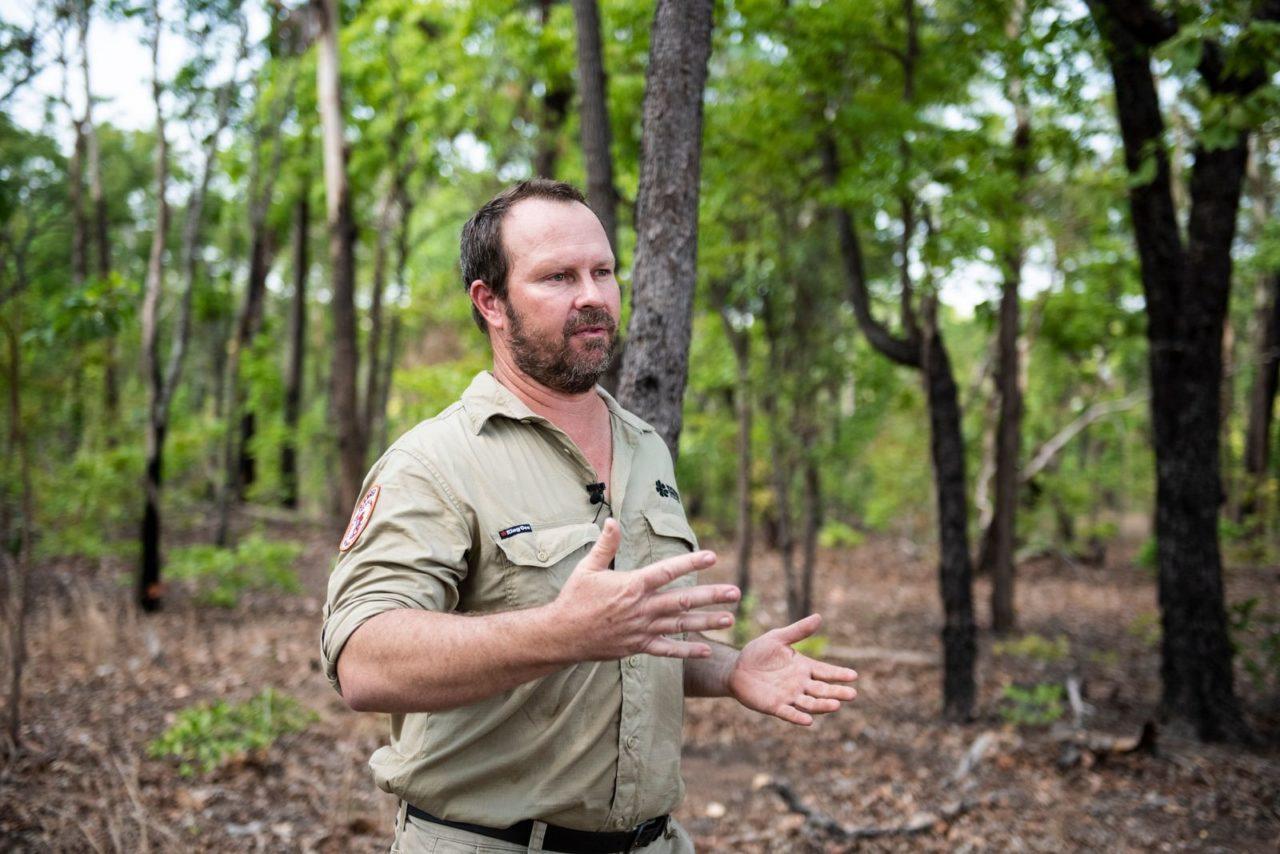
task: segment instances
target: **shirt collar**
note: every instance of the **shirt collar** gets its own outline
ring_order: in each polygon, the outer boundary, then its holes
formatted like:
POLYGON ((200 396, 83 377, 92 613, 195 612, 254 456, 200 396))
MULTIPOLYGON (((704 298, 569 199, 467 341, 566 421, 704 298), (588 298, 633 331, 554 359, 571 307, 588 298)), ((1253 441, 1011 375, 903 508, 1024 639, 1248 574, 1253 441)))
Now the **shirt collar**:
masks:
MULTIPOLYGON (((486 370, 478 373, 461 396, 462 403, 471 421, 474 433, 478 435, 491 418, 498 416, 524 422, 547 423, 547 419, 535 413, 513 392, 498 382, 490 371, 486 370)), ((610 413, 638 432, 655 432, 653 428, 641 419, 624 409, 605 389, 598 385, 594 389, 602 397, 610 413)))

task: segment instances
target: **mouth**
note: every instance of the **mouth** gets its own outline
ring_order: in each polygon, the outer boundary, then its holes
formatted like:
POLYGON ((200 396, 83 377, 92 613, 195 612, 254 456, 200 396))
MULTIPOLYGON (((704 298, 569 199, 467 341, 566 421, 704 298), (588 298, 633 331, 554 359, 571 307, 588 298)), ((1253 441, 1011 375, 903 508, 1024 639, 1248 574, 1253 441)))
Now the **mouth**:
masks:
POLYGON ((605 337, 609 334, 607 328, 603 326, 582 327, 571 334, 574 336, 600 337, 605 337))

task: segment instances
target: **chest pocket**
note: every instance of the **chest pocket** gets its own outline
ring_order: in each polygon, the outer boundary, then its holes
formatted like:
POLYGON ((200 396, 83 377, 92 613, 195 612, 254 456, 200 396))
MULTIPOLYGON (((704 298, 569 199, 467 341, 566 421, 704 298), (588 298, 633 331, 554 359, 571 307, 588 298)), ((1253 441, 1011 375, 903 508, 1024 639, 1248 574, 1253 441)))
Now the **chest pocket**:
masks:
MULTIPOLYGON (((660 507, 643 507, 642 511, 648 530, 650 553, 648 563, 689 553, 698 549, 697 539, 688 523, 682 514, 660 507)), ((682 577, 673 583, 673 587, 691 586, 695 584, 695 577, 692 573, 682 577)))
POLYGON ((504 540, 495 533, 494 541, 503 556, 504 586, 507 599, 513 607, 528 607, 544 604, 553 600, 577 564, 586 555, 588 548, 600 537, 600 529, 592 523, 573 523, 548 527, 535 527, 532 531, 512 536, 504 540))

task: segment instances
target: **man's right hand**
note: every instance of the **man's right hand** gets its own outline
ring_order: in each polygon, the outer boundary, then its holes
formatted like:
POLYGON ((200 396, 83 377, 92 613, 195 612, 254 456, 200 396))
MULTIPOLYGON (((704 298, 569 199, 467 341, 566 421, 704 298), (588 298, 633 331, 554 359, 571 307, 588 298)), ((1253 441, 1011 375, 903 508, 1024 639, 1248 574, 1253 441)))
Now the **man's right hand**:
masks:
POLYGON ((726 611, 700 611, 696 608, 737 602, 741 591, 733 585, 702 585, 664 591, 660 588, 689 573, 715 565, 716 557, 712 551, 700 551, 665 559, 628 573, 608 570, 620 546, 621 530, 615 519, 607 519, 598 541, 575 569, 550 607, 556 621, 570 629, 572 657, 577 660, 613 660, 640 653, 677 658, 704 658, 712 655, 708 644, 675 640, 666 635, 726 628, 733 624, 733 615, 726 611))

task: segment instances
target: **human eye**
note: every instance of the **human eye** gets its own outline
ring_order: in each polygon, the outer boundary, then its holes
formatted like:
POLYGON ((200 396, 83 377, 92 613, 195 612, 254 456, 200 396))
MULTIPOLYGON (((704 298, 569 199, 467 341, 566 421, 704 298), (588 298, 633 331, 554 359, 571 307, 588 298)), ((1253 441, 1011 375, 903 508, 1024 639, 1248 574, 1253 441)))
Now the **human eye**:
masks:
POLYGON ((566 271, 556 271, 546 276, 546 280, 548 281, 560 283, 566 282, 571 280, 572 274, 566 271))
POLYGON ((613 276, 613 270, 609 267, 601 267, 594 270, 594 275, 598 278, 607 278, 613 276))

